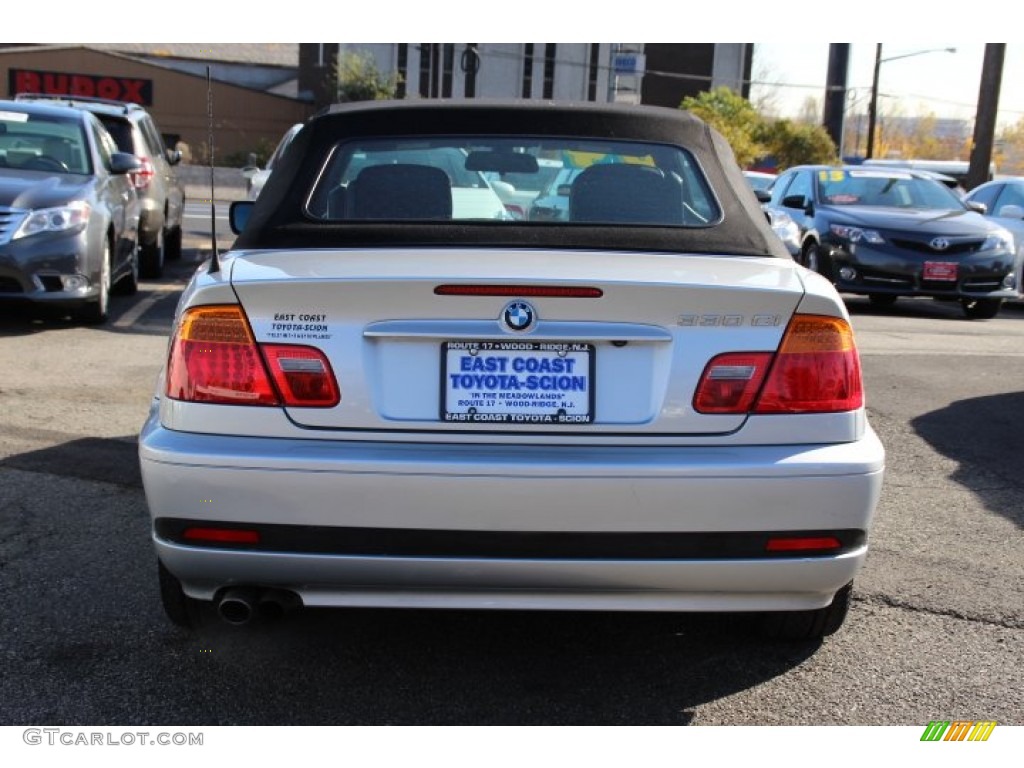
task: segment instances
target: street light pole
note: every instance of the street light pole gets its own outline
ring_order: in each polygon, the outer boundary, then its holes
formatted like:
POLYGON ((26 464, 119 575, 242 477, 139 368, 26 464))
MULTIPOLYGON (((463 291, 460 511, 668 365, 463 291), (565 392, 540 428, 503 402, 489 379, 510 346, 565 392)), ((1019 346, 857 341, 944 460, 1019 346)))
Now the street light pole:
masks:
POLYGON ((882 58, 882 44, 878 43, 876 47, 876 52, 871 93, 871 98, 869 106, 869 119, 867 143, 866 158, 870 159, 874 156, 877 115, 877 103, 878 99, 880 66, 883 63, 899 59, 907 58, 934 52, 942 52, 955 53, 957 48, 928 49, 886 58, 882 58))

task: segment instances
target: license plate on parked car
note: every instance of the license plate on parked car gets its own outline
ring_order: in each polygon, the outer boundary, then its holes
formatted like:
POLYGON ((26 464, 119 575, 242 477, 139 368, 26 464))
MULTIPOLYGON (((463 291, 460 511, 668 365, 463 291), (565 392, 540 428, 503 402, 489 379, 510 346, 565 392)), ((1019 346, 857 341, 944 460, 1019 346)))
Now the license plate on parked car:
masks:
POLYGON ((955 262, 942 262, 926 261, 924 264, 923 279, 929 281, 956 281, 958 276, 958 264, 955 262))
POLYGON ((450 341, 442 344, 441 355, 442 383, 441 420, 450 422, 549 423, 553 424, 588 423, 593 422, 594 386, 594 345, 583 343, 520 341, 450 341))

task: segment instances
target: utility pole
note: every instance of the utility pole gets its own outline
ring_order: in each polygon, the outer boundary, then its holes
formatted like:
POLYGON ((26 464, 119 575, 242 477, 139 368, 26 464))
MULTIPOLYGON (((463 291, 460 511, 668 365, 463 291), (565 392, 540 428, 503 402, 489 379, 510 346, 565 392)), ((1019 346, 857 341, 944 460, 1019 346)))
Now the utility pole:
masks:
POLYGON ((880 68, 882 61, 882 43, 876 44, 876 52, 873 75, 873 81, 869 106, 869 113, 866 158, 870 159, 874 157, 875 139, 876 126, 880 68))
POLYGON ((994 137, 1005 52, 1005 43, 987 43, 985 50, 970 160, 966 185, 969 190, 988 180, 992 154, 994 137))
POLYGON ((830 43, 823 120, 824 127, 835 144, 841 158, 844 127, 850 47, 850 43, 830 43))

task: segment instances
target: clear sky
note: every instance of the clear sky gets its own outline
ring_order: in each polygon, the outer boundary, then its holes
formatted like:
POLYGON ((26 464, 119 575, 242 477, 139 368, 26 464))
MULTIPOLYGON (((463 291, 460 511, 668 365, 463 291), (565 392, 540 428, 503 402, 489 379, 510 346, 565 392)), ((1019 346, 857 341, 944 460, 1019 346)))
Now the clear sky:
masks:
MULTIPOLYGON (((948 42, 935 39, 922 42, 884 43, 879 77, 880 113, 898 109, 907 117, 933 113, 938 117, 973 119, 976 111, 985 45, 977 42, 948 42), (884 59, 933 49, 938 51, 888 61, 884 59), (956 53, 945 52, 945 48, 956 48, 956 53)), ((752 86, 752 99, 767 95, 782 116, 795 115, 808 96, 823 100, 829 50, 829 43, 755 43, 752 79, 757 85, 752 86)), ((1013 124, 1024 117, 1024 43, 1007 43, 1000 94, 999 125, 1013 124)), ((850 55, 848 104, 853 106, 852 112, 866 112, 872 80, 876 43, 851 43, 850 55)))
MULTIPOLYGON (((760 0, 707 0, 684 2, 665 0, 631 0, 627 3, 596 0, 563 0, 559 3, 494 4, 473 0, 436 0, 432 3, 397 0, 392 3, 326 3, 321 0, 292 0, 287 5, 249 6, 205 0, 177 0, 157 23, 127 26, 106 23, 102 16, 82 16, 77 0, 50 0, 46 29, 34 30, 52 40, 106 40, 129 31, 136 40, 199 42, 214 39, 230 42, 294 42, 300 40, 371 42, 479 40, 485 42, 521 42, 531 40, 558 42, 756 42, 753 79, 769 81, 781 114, 796 114, 808 95, 823 99, 828 57, 828 41, 852 41, 849 83, 855 108, 866 110, 877 39, 902 40, 883 43, 883 58, 934 48, 956 47, 957 53, 933 53, 882 63, 880 82, 882 115, 898 104, 903 115, 934 114, 938 117, 974 119, 984 46, 997 30, 1009 29, 1021 38, 1012 3, 974 5, 964 0, 846 0, 790 4, 760 0)), ((1008 42, 1001 93, 999 121, 1002 126, 1024 117, 1024 42, 1008 42)))

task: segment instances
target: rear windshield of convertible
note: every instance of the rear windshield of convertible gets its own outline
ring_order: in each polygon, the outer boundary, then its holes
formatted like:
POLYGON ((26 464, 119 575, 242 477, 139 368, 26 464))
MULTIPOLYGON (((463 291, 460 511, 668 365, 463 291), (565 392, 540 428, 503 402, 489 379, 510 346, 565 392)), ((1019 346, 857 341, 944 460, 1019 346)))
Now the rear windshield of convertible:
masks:
POLYGON ((522 139, 461 136, 447 137, 354 140, 338 144, 332 149, 307 199, 305 211, 309 217, 326 222, 390 221, 423 223, 461 221, 512 223, 663 226, 701 228, 719 222, 721 210, 695 158, 684 148, 661 144, 562 137, 522 139))

